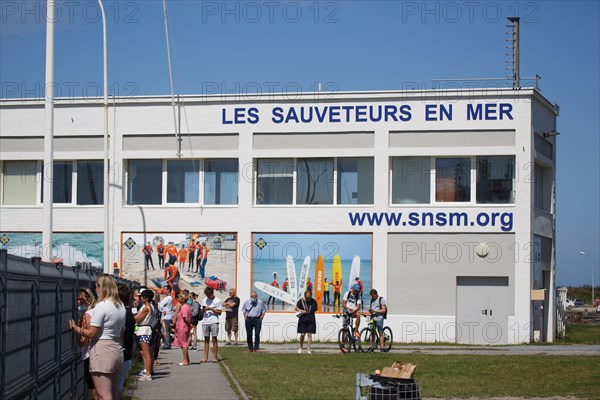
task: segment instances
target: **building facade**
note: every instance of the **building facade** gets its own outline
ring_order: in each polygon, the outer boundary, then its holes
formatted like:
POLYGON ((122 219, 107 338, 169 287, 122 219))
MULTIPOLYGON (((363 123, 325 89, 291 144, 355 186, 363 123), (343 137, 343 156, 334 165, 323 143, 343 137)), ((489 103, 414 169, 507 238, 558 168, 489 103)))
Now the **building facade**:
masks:
MULTIPOLYGON (((183 96, 174 107, 168 97, 137 97, 112 99, 109 111, 110 157, 110 257, 124 277, 142 280, 159 290, 163 273, 159 265, 157 245, 174 243, 182 285, 199 291, 210 282, 226 282, 221 297, 234 285, 243 300, 255 289, 270 308, 263 331, 264 340, 294 339, 296 322, 291 300, 311 284, 322 305, 317 315, 319 340, 336 340, 339 321, 330 317, 340 309, 333 304, 336 279, 343 294, 358 275, 364 287, 363 302, 368 310, 369 290, 374 287, 388 301, 388 324, 398 341, 502 344, 554 339, 554 321, 556 120, 559 108, 533 89, 356 92, 255 96, 183 96), (269 299, 270 289, 260 285, 283 288, 269 299), (329 300, 322 291, 325 277, 329 285, 329 300), (208 260, 201 275, 202 259, 208 260)), ((0 232, 10 252, 28 256, 41 252, 43 174, 46 168, 54 168, 54 254, 70 262, 82 260, 103 264, 103 108, 100 99, 58 99, 55 106, 54 166, 43 166, 44 100, 0 101, 0 157, 2 161, 0 232)))

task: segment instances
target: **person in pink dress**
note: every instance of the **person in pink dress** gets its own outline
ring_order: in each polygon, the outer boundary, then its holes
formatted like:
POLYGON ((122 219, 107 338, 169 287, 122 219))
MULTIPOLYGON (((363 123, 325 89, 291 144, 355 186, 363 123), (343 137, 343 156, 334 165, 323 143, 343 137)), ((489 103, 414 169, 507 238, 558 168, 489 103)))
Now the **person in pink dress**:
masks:
POLYGON ((175 334, 174 347, 181 347, 183 355, 183 361, 177 365, 181 366, 188 366, 190 363, 188 348, 188 343, 191 327, 192 313, 190 305, 188 303, 189 295, 184 292, 179 295, 178 300, 181 305, 179 312, 177 312, 175 324, 175 334))

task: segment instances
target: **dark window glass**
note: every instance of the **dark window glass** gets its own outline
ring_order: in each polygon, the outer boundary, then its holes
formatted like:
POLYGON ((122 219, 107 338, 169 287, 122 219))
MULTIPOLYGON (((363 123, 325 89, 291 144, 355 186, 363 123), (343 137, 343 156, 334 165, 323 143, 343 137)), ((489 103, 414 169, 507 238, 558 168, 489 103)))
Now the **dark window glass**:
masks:
POLYGON ((103 194, 104 164, 100 161, 77 161, 77 205, 98 205, 103 204, 103 194))
POLYGON ((128 189, 127 202, 128 205, 136 205, 140 204, 151 205, 160 205, 162 202, 162 160, 128 160, 128 180, 127 185, 128 189))

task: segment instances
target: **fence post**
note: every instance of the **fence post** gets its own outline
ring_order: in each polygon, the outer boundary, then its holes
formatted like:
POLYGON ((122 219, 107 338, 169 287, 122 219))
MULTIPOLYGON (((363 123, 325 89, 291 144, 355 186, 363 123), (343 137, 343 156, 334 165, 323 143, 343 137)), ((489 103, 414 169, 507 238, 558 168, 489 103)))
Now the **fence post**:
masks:
POLYGON ((55 287, 55 291, 56 303, 54 319, 55 319, 55 349, 54 356, 59 372, 55 377, 55 398, 60 398, 62 377, 62 363, 60 350, 62 342, 62 308, 63 304, 62 300, 63 282, 64 278, 63 273, 63 263, 56 263, 55 266, 60 273, 60 278, 57 287, 55 287))
POLYGON ((39 395, 39 381, 38 372, 39 350, 39 342, 38 338, 39 332, 39 320, 38 316, 40 303, 39 304, 40 293, 39 295, 40 287, 40 277, 41 257, 32 257, 31 260, 33 266, 37 272, 37 277, 34 282, 32 295, 31 324, 32 329, 31 336, 31 350, 32 348, 30 363, 31 372, 34 380, 33 397, 38 399, 39 395))
POLYGON ((0 397, 4 397, 5 391, 6 369, 6 332, 8 328, 7 315, 7 293, 8 287, 7 283, 8 269, 8 264, 7 249, 0 249, 0 290, 1 294, 0 305, 0 397))
MULTIPOLYGON (((79 368, 78 368, 80 359, 78 355, 78 349, 77 336, 73 333, 71 333, 71 350, 74 355, 74 361, 72 365, 71 375, 73 379, 71 379, 71 390, 72 398, 75 399, 79 398, 78 388, 79 378, 79 368)), ((72 303, 76 308, 72 309, 71 316, 74 321, 78 322, 77 315, 78 317, 78 304, 77 300, 79 293, 80 281, 79 277, 80 271, 80 263, 76 262, 72 269, 76 278, 74 287, 71 294, 72 298, 72 303)))

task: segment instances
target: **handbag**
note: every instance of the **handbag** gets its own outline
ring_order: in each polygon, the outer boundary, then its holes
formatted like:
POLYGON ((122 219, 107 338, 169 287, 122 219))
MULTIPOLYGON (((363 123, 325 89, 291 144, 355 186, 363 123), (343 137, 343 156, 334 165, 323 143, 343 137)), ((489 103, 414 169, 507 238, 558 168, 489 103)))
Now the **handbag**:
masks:
MULTIPOLYGON (((298 311, 296 314, 297 317, 300 318, 304 315, 302 312, 303 311, 298 311)), ((307 305, 304 299, 301 299, 302 302, 304 307, 303 310, 307 310, 307 305)))

